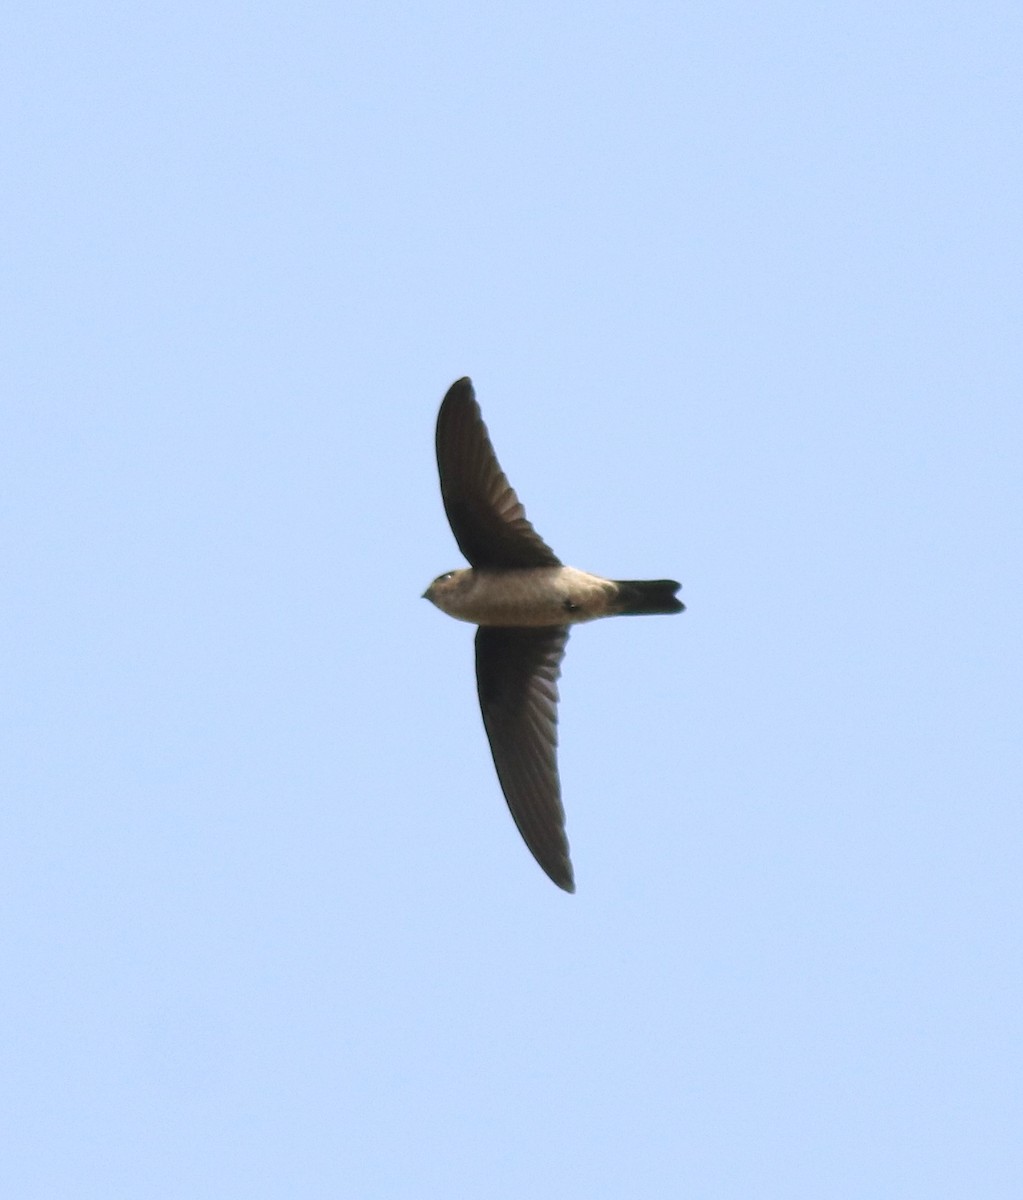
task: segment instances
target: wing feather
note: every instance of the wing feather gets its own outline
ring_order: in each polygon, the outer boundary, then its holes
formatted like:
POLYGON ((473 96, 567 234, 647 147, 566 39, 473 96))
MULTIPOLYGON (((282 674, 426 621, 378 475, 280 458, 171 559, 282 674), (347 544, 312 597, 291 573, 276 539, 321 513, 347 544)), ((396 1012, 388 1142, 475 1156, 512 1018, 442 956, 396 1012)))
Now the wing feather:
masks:
POLYGON ((436 450, 443 502, 452 531, 463 554, 473 567, 494 568, 518 568, 561 565, 560 561, 533 528, 518 498, 499 465, 469 379, 465 377, 451 386, 442 403, 436 426, 436 450))
POLYGON ((569 632, 568 627, 513 628, 479 627, 476 638, 477 681, 482 714, 497 773, 512 817, 536 861, 556 884, 567 891, 575 891, 566 833, 557 762, 557 682, 569 632))

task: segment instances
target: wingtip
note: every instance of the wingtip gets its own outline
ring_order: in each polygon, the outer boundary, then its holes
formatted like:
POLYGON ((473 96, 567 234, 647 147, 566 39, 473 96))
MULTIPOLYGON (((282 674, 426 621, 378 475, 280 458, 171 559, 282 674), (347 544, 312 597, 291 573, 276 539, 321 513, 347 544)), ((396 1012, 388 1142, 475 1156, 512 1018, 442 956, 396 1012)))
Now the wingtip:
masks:
POLYGON ((449 387, 445 398, 455 396, 466 395, 470 398, 474 398, 474 389, 470 376, 465 376, 458 379, 449 387))
POLYGON ((561 869, 553 870, 544 866, 545 872, 555 885, 567 893, 574 894, 576 889, 573 870, 570 862, 566 862, 561 869))

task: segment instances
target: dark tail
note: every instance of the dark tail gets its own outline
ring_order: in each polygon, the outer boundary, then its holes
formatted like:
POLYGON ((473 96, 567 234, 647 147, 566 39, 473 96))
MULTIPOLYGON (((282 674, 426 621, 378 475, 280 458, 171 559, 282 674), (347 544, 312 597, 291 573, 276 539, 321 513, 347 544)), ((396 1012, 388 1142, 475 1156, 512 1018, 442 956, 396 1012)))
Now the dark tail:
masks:
POLYGON ((655 580, 653 581, 614 581, 619 589, 615 609, 616 615, 670 614, 684 611, 684 605, 677 599, 675 594, 681 586, 678 582, 670 580, 655 580))

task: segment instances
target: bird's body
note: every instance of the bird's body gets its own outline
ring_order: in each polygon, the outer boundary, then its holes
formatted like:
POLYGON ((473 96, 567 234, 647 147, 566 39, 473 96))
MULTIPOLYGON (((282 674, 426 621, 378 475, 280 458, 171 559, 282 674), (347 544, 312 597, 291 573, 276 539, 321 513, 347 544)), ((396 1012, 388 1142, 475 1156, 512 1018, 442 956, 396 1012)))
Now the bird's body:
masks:
POLYGON ((614 581, 563 565, 534 529, 496 460, 469 378, 454 383, 442 402, 437 424, 436 445, 443 500, 452 530, 471 567, 447 572, 435 579, 423 595, 448 615, 479 626, 476 641, 477 680, 482 713, 500 782, 513 817, 534 857, 553 881, 569 892, 574 890, 556 760, 557 679, 570 625, 609 616, 681 612, 684 607, 675 595, 680 585, 673 580, 614 581))
POLYGON ((449 616, 479 625, 518 627, 560 626, 592 620, 609 614, 617 588, 613 582, 569 566, 504 569, 464 569, 451 572, 432 583, 425 596, 449 616))

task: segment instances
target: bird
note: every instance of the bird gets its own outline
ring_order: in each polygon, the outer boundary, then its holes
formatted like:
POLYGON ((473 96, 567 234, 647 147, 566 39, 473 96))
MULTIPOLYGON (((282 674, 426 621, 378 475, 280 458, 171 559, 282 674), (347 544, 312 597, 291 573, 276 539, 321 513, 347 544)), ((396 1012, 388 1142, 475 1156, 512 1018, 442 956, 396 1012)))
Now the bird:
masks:
POLYGON ((676 595, 682 585, 670 579, 633 581, 611 580, 564 565, 535 530, 499 464, 470 379, 464 376, 449 387, 438 412, 435 441, 442 502, 456 543, 471 566, 446 572, 434 579, 422 596, 449 616, 478 626, 475 641, 477 687, 482 716, 501 789, 518 830, 537 863, 556 885, 571 894, 575 889, 557 762, 557 683, 571 625, 611 616, 679 613, 685 608, 676 595))

